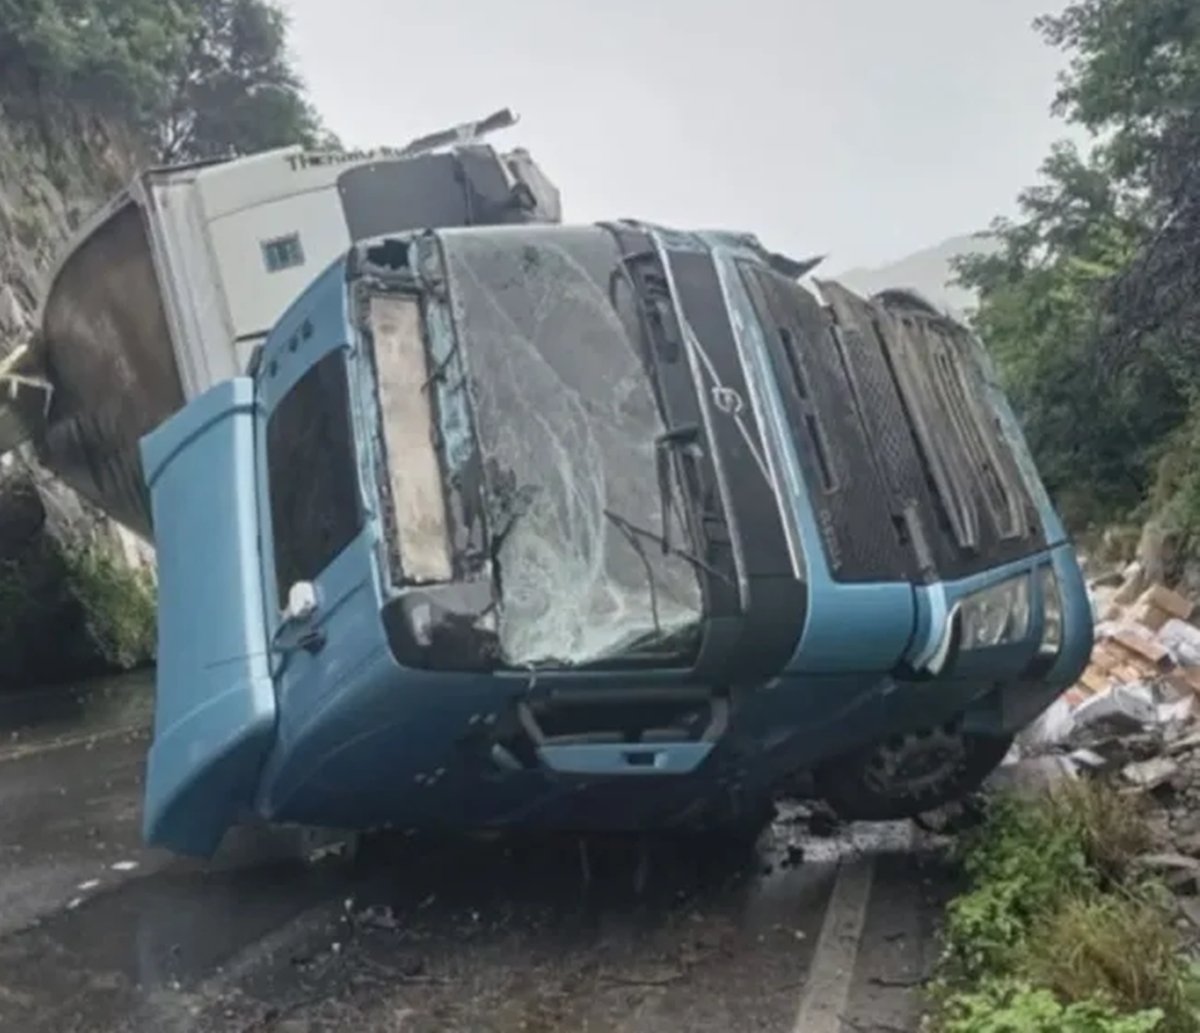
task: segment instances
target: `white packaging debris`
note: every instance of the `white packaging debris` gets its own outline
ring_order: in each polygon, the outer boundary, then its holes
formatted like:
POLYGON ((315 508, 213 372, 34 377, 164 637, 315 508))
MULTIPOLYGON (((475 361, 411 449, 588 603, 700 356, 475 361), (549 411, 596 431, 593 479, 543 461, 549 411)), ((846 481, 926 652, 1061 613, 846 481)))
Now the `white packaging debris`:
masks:
POLYGON ((1031 753, 1063 743, 1067 740, 1075 726, 1074 708, 1066 698, 1060 696, 1021 734, 1022 745, 1031 753))
POLYGON ((1115 685, 1084 700, 1074 709, 1072 732, 1104 722, 1113 724, 1118 729, 1135 732, 1157 724, 1158 706, 1153 689, 1149 684, 1140 681, 1122 685, 1115 685))
POLYGON ((1200 666, 1200 628, 1177 618, 1171 618, 1159 631, 1156 637, 1159 643, 1170 651, 1174 660, 1181 665, 1191 667, 1200 666))

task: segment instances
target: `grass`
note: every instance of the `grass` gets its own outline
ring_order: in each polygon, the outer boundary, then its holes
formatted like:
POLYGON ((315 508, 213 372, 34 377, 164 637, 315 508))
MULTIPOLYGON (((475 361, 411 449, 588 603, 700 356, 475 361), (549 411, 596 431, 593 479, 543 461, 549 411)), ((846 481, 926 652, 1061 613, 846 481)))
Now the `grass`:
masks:
MULTIPOLYGON (((1071 898, 1045 918, 1031 940, 1025 964, 1029 975, 1035 976, 1061 999, 1074 1001, 1101 1000, 1115 1003, 1130 1013, 1160 1008, 1165 1016, 1185 1017, 1188 1009, 1188 973, 1177 961, 1179 949, 1176 933, 1164 909, 1137 895, 1099 894, 1089 898, 1071 898)), ((1179 1028, 1194 1028, 1195 1022, 1172 1023, 1179 1028)))
POLYGON ((1167 891, 1141 877, 1135 859, 1152 845, 1150 833, 1138 801, 1101 784, 1081 781, 1034 799, 999 798, 991 802, 984 822, 961 839, 957 848, 968 886, 948 907, 942 956, 931 992, 926 1029, 945 1033, 1200 1033, 1196 971, 1184 956, 1167 891))
POLYGON ((1140 797, 1122 794, 1103 783, 1080 780, 1064 783, 1046 804, 1049 819, 1064 823, 1079 839, 1087 864, 1102 879, 1112 885, 1131 878, 1134 858, 1151 850, 1153 842, 1147 822, 1144 804, 1140 797))

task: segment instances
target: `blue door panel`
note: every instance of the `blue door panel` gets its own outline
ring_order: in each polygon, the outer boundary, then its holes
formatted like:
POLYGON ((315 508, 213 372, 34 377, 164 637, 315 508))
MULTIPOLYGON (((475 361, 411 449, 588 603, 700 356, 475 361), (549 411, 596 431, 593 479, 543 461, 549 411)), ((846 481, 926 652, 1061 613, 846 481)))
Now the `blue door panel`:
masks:
POLYGON ((142 440, 141 448, 158 550, 158 655, 154 742, 149 753, 143 830, 147 841, 185 853, 205 855, 214 851, 226 829, 253 800, 259 770, 274 737, 276 706, 268 658, 259 562, 255 466, 256 408, 253 382, 241 377, 212 388, 142 440))

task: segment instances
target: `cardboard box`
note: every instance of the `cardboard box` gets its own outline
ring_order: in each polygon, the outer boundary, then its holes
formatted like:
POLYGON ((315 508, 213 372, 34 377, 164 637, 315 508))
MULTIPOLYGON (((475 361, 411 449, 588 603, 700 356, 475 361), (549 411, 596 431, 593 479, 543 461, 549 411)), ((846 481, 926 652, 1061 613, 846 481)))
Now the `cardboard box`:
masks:
POLYGON ((1110 675, 1122 683, 1126 684, 1140 681, 1151 680, 1156 676, 1156 672, 1144 665, 1135 663, 1127 663, 1110 670, 1110 675))
POLYGON ((1166 647, 1149 637, 1138 634, 1131 629, 1120 629, 1113 634, 1113 641, 1157 667, 1169 662, 1170 654, 1166 647))
POLYGON ((1094 647, 1090 662, 1094 666, 1107 671, 1119 666, 1126 662, 1126 653, 1122 650, 1115 649, 1109 644, 1105 642, 1099 642, 1094 647))
POLYGON ((1140 599, 1126 614, 1126 619, 1134 622, 1153 632, 1158 632, 1173 615, 1151 602, 1140 599))
POLYGON ((1146 590, 1137 601, 1138 606, 1146 606, 1156 608, 1171 617, 1186 621, 1190 619, 1195 609, 1195 604, 1179 593, 1171 590, 1160 584, 1155 584, 1146 590))
POLYGON ((1179 667, 1168 674, 1165 679, 1172 687, 1184 691, 1189 691, 1200 696, 1200 668, 1192 667, 1179 667))

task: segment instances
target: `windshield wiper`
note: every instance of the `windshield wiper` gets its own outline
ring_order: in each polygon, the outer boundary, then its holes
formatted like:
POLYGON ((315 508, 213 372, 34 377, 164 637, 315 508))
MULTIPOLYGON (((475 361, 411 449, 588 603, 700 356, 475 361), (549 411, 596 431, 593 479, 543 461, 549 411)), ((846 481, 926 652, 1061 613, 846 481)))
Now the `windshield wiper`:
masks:
MULTIPOLYGON (((616 513, 606 509, 604 515, 621 529, 626 535, 658 543, 663 546, 664 554, 675 556, 687 562, 696 569, 701 570, 731 585, 734 584, 728 575, 712 566, 691 552, 674 547, 658 533, 638 526, 616 513)), ((645 555, 639 544, 636 548, 640 555, 645 555)))
MULTIPOLYGON (((672 418, 663 396, 658 350, 677 354, 683 343, 674 335, 668 336, 664 320, 653 317, 652 310, 655 298, 635 269, 636 262, 657 261, 657 253, 652 249, 622 254, 610 274, 609 302, 620 316, 621 308, 617 295, 617 284, 626 284, 632 296, 638 336, 657 409, 665 430, 655 438, 657 479, 661 510, 661 534, 657 536, 638 528, 638 534, 660 543, 664 554, 675 554, 710 572, 723 577, 692 555, 675 549, 671 541, 670 519, 675 505, 671 454, 687 450, 694 457, 703 447, 700 427, 693 424, 672 426, 672 418)), ((666 292, 665 301, 670 299, 669 286, 661 274, 655 277, 660 292, 666 292)), ((685 520, 685 526, 695 546, 694 529, 685 520)), ((680 486, 687 492, 687 484, 680 486)))
POLYGON ((661 511, 661 544, 664 555, 671 552, 670 533, 670 518, 674 508, 673 475, 671 457, 675 450, 684 447, 697 450, 699 438, 699 428, 692 425, 667 430, 655 438, 656 454, 656 469, 661 511))
POLYGON ((610 520, 625 537, 640 559, 645 567, 650 595, 650 605, 655 635, 661 635, 661 626, 657 598, 657 585, 653 568, 633 525, 623 517, 606 508, 603 512, 606 518, 610 520))
MULTIPOLYGON (((603 513, 623 535, 637 554, 645 567, 649 591, 653 631, 640 636, 633 641, 640 647, 650 644, 659 644, 670 641, 672 636, 678 635, 679 629, 664 633, 660 617, 658 602, 658 588, 654 570, 641 539, 646 539, 660 543, 664 554, 678 556, 698 568, 706 570, 715 576, 724 578, 724 575, 710 567, 697 557, 671 546, 667 539, 634 524, 624 517, 606 508, 603 513)), ((626 651, 627 647, 622 647, 621 652, 626 651)))

